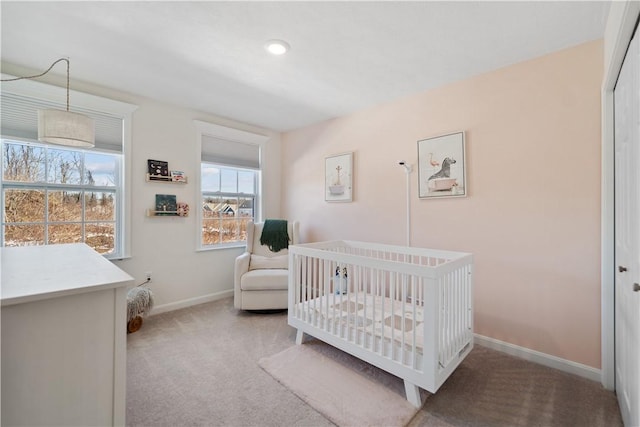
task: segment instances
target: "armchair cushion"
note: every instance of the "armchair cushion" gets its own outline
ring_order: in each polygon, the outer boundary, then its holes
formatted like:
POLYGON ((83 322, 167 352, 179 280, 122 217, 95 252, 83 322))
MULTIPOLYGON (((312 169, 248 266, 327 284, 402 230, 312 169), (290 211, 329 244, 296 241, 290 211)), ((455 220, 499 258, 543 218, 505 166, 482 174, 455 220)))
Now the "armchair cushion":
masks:
POLYGON ((268 269, 270 270, 250 271, 242 275, 240 286, 242 291, 276 290, 282 290, 287 291, 288 287, 288 270, 284 269, 268 269))
POLYGON ((254 254, 252 254, 250 258, 249 270, 264 269, 288 269, 288 255, 269 256, 265 256, 254 254))

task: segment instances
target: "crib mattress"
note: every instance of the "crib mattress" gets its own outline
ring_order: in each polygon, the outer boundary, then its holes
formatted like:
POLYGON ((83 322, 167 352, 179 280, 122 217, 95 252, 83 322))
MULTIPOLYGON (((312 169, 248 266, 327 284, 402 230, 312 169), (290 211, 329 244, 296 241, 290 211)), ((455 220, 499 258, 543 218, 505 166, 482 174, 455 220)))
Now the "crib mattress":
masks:
POLYGON ((310 323, 327 322, 328 328, 341 327, 351 328, 366 334, 371 334, 386 341, 394 342, 409 349, 413 349, 415 341, 415 348, 418 353, 422 353, 423 347, 424 326, 423 307, 419 305, 400 301, 391 298, 362 293, 329 294, 311 299, 299 304, 299 309, 310 316, 310 323))

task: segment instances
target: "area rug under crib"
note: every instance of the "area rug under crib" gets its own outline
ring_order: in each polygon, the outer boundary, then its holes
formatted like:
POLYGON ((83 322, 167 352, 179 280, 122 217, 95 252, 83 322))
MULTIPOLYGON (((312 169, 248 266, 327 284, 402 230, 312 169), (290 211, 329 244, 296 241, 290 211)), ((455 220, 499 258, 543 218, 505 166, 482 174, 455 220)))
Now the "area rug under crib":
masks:
MULTIPOLYGON (((279 382, 327 418, 339 426, 405 426, 414 416, 418 410, 406 400, 403 380, 390 374, 320 341, 313 339, 301 345, 295 345, 275 355, 261 359, 258 364, 279 382)), ((423 403, 429 394, 421 390, 423 403)))

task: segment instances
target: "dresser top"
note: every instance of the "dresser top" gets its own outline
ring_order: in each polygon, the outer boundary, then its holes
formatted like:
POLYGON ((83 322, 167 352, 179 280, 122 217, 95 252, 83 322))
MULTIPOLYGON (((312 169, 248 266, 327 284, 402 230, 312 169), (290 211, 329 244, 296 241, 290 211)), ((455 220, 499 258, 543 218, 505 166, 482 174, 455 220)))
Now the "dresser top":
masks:
POLYGON ((20 247, 8 247, 0 248, 0 268, 1 272, 0 291, 1 306, 4 306, 68 295, 127 286, 134 279, 84 243, 20 247))

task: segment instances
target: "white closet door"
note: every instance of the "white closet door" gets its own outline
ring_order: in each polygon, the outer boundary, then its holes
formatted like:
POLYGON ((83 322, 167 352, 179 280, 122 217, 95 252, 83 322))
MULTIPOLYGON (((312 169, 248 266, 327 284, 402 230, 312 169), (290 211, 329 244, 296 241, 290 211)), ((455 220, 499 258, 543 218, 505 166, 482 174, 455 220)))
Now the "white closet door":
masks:
POLYGON ((616 274, 615 287, 615 314, 616 390, 625 426, 640 426, 640 284, 640 204, 640 43, 637 30, 624 61, 614 93, 615 119, 615 241, 616 274))

